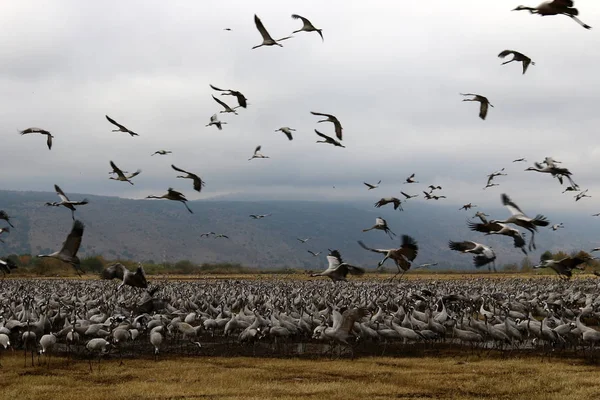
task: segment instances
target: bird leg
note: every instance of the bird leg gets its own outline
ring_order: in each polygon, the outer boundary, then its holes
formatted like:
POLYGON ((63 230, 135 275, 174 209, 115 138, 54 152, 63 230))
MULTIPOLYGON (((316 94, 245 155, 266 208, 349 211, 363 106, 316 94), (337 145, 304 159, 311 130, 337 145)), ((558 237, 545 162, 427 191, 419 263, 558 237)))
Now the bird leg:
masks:
POLYGON ((591 29, 591 26, 588 25, 584 23, 575 16, 574 15, 566 14, 567 15, 572 18, 572 19, 578 23, 583 27, 586 29, 591 29))

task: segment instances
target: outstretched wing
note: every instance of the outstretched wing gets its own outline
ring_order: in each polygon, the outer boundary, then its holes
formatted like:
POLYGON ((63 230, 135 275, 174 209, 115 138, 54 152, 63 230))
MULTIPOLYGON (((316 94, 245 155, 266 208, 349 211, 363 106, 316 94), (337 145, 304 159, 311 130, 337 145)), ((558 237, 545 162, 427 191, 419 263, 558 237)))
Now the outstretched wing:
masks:
POLYGON ((417 257, 419 248, 417 243, 415 239, 407 235, 402 235, 402 239, 401 250, 402 255, 409 260, 412 261, 417 257))
POLYGON ((255 25, 263 38, 264 41, 273 40, 262 23, 262 22, 256 14, 254 16, 255 25))
POLYGON ((513 215, 524 215, 524 214, 520 208, 513 202, 511 200, 507 195, 503 193, 501 196, 501 199, 504 206, 506 206, 513 215))
POLYGON ((504 50, 498 54, 499 59, 500 58, 504 58, 509 55, 512 54, 516 53, 515 52, 511 50, 504 50))
POLYGON ((324 134, 322 134, 322 133, 315 129, 316 134, 321 137, 327 140, 332 140, 332 138, 324 134))
POLYGON ((451 250, 460 251, 465 251, 470 250, 476 247, 474 242, 468 241, 458 242, 452 241, 448 241, 448 245, 451 250))
POLYGON ((129 179, 131 179, 136 176, 140 174, 142 171, 143 170, 139 169, 138 170, 131 174, 128 178, 129 179))
POLYGON ((128 130, 124 126, 118 123, 107 115, 105 115, 106 118, 109 122, 118 127, 121 129, 123 129, 128 130))
POLYGON ((189 174, 189 172, 181 169, 172 164, 171 167, 176 171, 183 173, 189 174))
POLYGON ((211 84, 208 85, 214 90, 219 91, 228 91, 230 90, 221 89, 216 87, 211 84))
POLYGON ((124 175, 122 171, 122 170, 119 169, 113 161, 110 161, 110 165, 114 172, 115 173, 120 177, 123 177, 124 179, 124 175))
POLYGON ((228 105, 219 99, 212 95, 212 98, 225 109, 228 110, 232 108, 228 106, 228 105))
POLYGON ((69 202, 69 200, 68 198, 58 185, 55 184, 54 187, 57 194, 60 198, 61 200, 65 202, 69 202))
POLYGON ((75 220, 71 231, 64 242, 60 251, 60 252, 72 257, 76 256, 77 253, 81 244, 83 234, 84 230, 84 224, 79 220, 75 220))
POLYGON ((322 116, 330 118, 335 119, 336 117, 330 114, 320 113, 311 111, 310 113, 317 116, 322 116))
POLYGON ((120 263, 115 263, 102 271, 101 278, 104 279, 110 280, 116 278, 122 280, 124 276, 126 270, 125 266, 120 263))
POLYGON ((377 249, 371 248, 367 246, 361 241, 359 239, 358 244, 364 249, 373 252, 382 254, 386 254, 390 251, 387 249, 377 249))

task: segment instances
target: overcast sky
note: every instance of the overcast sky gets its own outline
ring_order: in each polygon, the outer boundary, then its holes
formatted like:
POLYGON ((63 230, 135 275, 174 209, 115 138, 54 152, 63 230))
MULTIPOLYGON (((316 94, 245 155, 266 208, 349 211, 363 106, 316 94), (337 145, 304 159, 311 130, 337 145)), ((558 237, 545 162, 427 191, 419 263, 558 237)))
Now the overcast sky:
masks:
POLYGON ((536 207, 599 212, 600 127, 600 1, 577 0, 581 19, 595 28, 587 31, 566 16, 541 17, 511 10, 522 2, 535 7, 540 0, 482 0, 364 1, 112 1, 92 2, 75 0, 46 2, 20 0, 0 2, 0 121, 3 135, 1 189, 51 191, 55 182, 68 193, 85 193, 135 198, 164 193, 170 185, 193 199, 235 195, 240 198, 289 199, 364 199, 398 195, 401 189, 418 194, 428 184, 442 185, 446 203, 498 204, 503 191, 534 215, 536 207), (575 203, 571 193, 565 194, 555 178, 523 169, 551 155, 572 171, 575 180, 594 197, 575 203), (250 105, 237 115, 218 114, 227 123, 222 131, 205 126, 220 106, 211 99, 212 93, 234 106, 235 99, 212 92, 208 83, 244 92, 250 105), (274 38, 286 36, 303 25, 289 16, 297 12, 323 29, 324 43, 316 33, 301 32, 278 46, 250 49, 263 41, 252 20, 256 12, 274 38), (321 123, 309 111, 335 114, 343 124, 345 149, 316 143, 314 128, 333 136, 333 124, 321 123), (497 53, 510 48, 530 56, 535 63, 523 77, 519 63, 502 66, 497 53), (493 105, 485 122, 478 118, 478 103, 463 103, 459 91, 485 94, 493 105), (109 159, 126 171, 143 170, 133 185, 108 180, 109 159), (207 184, 200 195, 192 190, 191 181, 176 179, 170 163, 201 175, 207 184), (48 151, 43 135, 18 136, 17 131, 34 126, 49 130, 55 135, 53 150, 48 151), (496 179, 502 185, 483 191, 487 174, 504 167, 509 176, 496 179), (138 138, 114 131, 103 115, 107 114, 139 134, 138 138), (248 160, 259 143, 270 159, 248 160), (277 128, 289 125, 297 130, 291 143, 277 128), (422 185, 402 185, 403 180, 414 171, 422 185), (362 183, 381 181, 381 188, 368 192, 362 183), (174 151, 168 156, 149 156, 159 148, 174 151), (510 163, 518 157, 527 157, 528 163, 510 163))

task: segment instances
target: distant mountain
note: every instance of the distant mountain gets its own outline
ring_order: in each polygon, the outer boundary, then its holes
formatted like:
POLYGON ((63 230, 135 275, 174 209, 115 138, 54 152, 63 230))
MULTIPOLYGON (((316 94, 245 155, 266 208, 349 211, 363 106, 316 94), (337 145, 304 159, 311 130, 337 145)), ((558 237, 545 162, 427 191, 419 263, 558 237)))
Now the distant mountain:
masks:
MULTIPOLYGON (((378 209, 369 202, 248 201, 207 200, 188 202, 194 214, 188 213, 181 203, 163 200, 134 200, 112 197, 69 194, 72 199, 89 198, 90 204, 78 207, 76 215, 86 226, 80 255, 101 255, 109 259, 121 258, 155 262, 189 260, 198 263, 231 262, 253 267, 270 268, 282 267, 320 269, 326 265, 327 249, 339 249, 345 261, 369 268, 376 266, 379 255, 362 250, 355 241, 362 240, 371 247, 390 248, 398 245, 399 239, 392 240, 380 231, 361 232, 363 228, 372 226, 377 216, 385 218, 394 233, 412 235, 419 243, 420 251, 415 263, 440 262, 439 268, 472 268, 471 257, 450 251, 447 246, 448 240, 474 240, 491 245, 498 254, 497 267, 513 262, 520 263, 524 256, 519 249, 513 249, 512 238, 489 236, 467 230, 466 221, 475 211, 458 211, 458 207, 445 205, 443 200, 423 202, 410 200, 403 204, 405 211, 395 211, 389 206, 378 209), (230 239, 201 238, 200 234, 209 231, 226 234, 230 239), (250 219, 249 214, 273 214, 260 220, 250 219), (307 250, 323 253, 314 258, 307 250), (303 245, 296 238, 309 239, 303 245)), ((17 254, 36 254, 57 250, 72 226, 70 211, 64 208, 46 207, 45 202, 55 200, 57 194, 50 192, 28 192, 0 191, 0 208, 7 211, 15 226, 9 235, 1 235, 5 242, 0 244, 0 255, 17 254)), ((564 222, 566 227, 555 232, 544 227, 536 237, 539 250, 530 256, 534 263, 545 250, 587 250, 600 244, 600 219, 573 214, 547 213, 547 217, 554 222, 564 222)), ((484 210, 496 218, 503 219, 509 215, 505 208, 484 210)), ((525 210, 533 215, 545 212, 541 210, 525 210)))

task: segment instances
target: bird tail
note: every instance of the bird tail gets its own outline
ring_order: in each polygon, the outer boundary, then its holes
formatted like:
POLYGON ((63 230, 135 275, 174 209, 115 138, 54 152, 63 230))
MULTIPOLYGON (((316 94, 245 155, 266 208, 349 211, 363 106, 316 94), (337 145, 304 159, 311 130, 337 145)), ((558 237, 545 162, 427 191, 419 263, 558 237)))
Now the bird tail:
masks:
POLYGON ((543 227, 548 226, 550 222, 549 222, 545 216, 538 214, 533 220, 534 225, 543 227))

